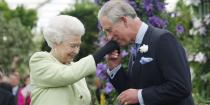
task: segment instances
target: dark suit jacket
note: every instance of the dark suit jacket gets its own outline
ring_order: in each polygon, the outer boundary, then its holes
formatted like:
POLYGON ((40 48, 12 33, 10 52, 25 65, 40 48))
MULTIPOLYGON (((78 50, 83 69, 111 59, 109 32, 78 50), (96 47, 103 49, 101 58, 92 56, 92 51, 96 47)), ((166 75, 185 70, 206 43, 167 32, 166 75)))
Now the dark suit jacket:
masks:
POLYGON ((8 87, 9 86, 5 84, 1 84, 0 89, 0 105, 15 105, 15 101, 14 97, 12 93, 8 87))
MULTIPOLYGON (((142 94, 145 105, 194 105, 193 98, 192 100, 191 89, 192 91, 190 72, 185 52, 181 45, 175 39, 170 32, 150 26, 149 27, 144 37, 141 45, 145 44, 149 46, 148 52, 144 53, 138 52, 133 65, 132 68, 129 68, 128 72, 122 68, 118 71, 114 78, 115 79, 109 79, 119 93, 127 89, 132 88, 139 89, 143 89, 142 94), (139 61, 140 61, 141 57, 149 57, 153 58, 153 61, 142 65, 139 61)), ((139 103, 135 105, 140 105, 139 103)))

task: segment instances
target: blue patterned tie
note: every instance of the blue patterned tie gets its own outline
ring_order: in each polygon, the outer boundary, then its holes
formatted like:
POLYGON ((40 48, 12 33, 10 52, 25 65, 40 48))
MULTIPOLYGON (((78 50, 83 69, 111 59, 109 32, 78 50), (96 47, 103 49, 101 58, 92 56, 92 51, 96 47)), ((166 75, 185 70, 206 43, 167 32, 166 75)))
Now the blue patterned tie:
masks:
POLYGON ((140 44, 136 43, 132 45, 133 50, 131 54, 133 55, 130 56, 128 68, 131 74, 132 72, 132 68, 136 58, 138 51, 138 47, 139 49, 140 44))
MULTIPOLYGON (((136 58, 138 51, 138 47, 139 49, 140 44, 136 43, 133 45, 133 47, 135 51, 133 57, 134 55, 134 58, 136 58)), ((134 60, 134 59, 133 59, 133 60, 134 60)))

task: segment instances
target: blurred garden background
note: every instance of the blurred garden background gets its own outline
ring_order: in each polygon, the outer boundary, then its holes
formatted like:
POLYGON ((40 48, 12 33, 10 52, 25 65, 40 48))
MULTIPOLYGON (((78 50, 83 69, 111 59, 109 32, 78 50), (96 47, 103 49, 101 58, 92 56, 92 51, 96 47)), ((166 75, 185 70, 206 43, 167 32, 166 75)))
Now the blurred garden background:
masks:
MULTIPOLYGON (((80 52, 76 58, 75 61, 92 53, 106 43, 106 39, 102 32, 97 20, 97 14, 99 9, 107 0, 34 0, 0 0, 0 70, 5 77, 6 78, 10 73, 18 72, 20 83, 23 83, 22 78, 28 75, 30 71, 28 67, 29 58, 35 51, 50 51, 50 50, 43 38, 42 29, 46 24, 50 17, 60 14, 72 15, 80 19, 86 27, 86 33, 82 38, 82 42, 80 52)), ((157 27, 170 30, 184 47, 187 54, 191 72, 191 76, 193 87, 193 95, 196 105, 210 105, 210 0, 136 0, 127 0, 135 9, 139 17, 148 24, 157 27)), ((87 81, 92 94, 92 105, 116 105, 117 103, 116 97, 118 96, 113 87, 109 82, 106 72, 107 66, 105 62, 101 62, 97 67, 96 75, 89 75, 87 81)), ((124 62, 123 66, 127 67, 128 57, 132 50, 131 46, 128 46, 121 50, 121 55, 123 56, 124 62)))

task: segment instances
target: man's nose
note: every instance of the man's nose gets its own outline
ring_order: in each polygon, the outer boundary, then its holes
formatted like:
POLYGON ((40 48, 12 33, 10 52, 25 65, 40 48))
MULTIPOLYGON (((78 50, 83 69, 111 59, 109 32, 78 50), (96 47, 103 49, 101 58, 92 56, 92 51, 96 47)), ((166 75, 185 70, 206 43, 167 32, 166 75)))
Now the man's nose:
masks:
POLYGON ((109 40, 113 40, 113 34, 112 33, 108 33, 107 38, 109 40))

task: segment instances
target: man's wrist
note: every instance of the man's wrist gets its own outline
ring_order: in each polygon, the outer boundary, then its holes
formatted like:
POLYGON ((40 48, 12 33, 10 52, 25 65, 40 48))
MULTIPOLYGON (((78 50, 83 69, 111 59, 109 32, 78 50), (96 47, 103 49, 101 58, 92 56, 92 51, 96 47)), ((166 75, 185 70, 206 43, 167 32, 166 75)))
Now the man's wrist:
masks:
POLYGON ((138 98, 140 105, 145 105, 144 102, 142 94, 142 89, 139 89, 138 92, 138 98))
POLYGON ((121 67, 122 65, 120 63, 119 65, 112 69, 113 70, 107 69, 107 73, 110 77, 112 80, 116 74, 121 67))
POLYGON ((113 67, 109 67, 107 68, 111 71, 114 70, 120 65, 122 64, 119 64, 119 65, 113 67))

